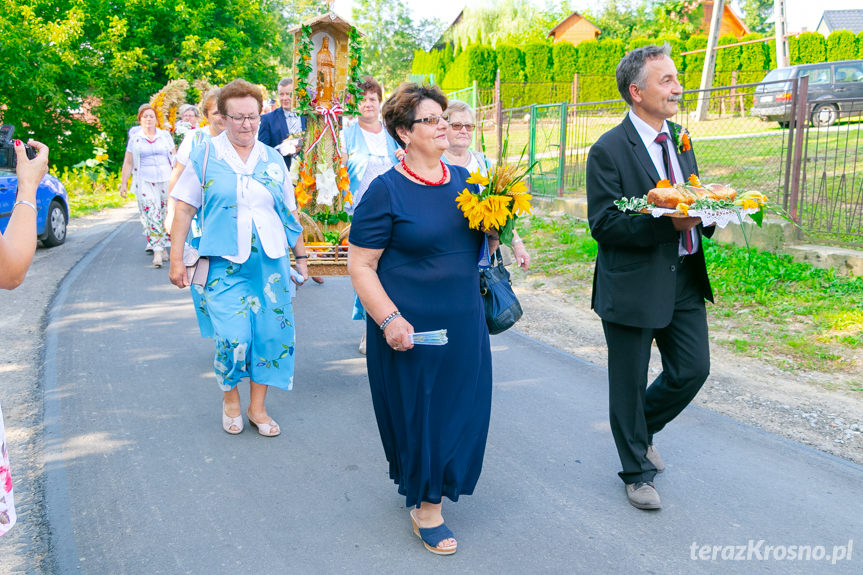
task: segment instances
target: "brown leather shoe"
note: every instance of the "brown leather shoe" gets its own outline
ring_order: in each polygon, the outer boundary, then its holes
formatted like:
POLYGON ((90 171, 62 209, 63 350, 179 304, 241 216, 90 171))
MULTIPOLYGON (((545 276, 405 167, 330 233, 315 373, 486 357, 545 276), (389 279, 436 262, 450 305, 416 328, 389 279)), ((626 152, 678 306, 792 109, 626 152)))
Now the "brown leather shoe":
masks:
POLYGON ((637 508, 645 510, 655 510, 661 508, 661 501, 658 493, 655 489, 653 482, 640 482, 633 484, 626 484, 626 492, 630 504, 637 508))
POLYGON ((654 465, 658 473, 662 473, 665 469, 664 463, 660 455, 654 445, 650 444, 648 447, 646 455, 647 459, 654 465))

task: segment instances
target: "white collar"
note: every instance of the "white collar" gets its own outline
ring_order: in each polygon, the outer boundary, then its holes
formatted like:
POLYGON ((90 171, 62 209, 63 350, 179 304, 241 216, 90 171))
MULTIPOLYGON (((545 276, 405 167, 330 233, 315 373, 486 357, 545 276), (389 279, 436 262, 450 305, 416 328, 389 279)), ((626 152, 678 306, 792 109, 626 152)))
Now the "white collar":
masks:
POLYGON ((629 117, 639 135, 643 141, 646 148, 655 142, 655 140, 659 133, 664 133, 671 139, 671 136, 667 121, 663 121, 662 130, 658 132, 651 126, 637 115, 631 108, 629 112, 629 117))
POLYGON ((227 135, 227 131, 224 131, 217 136, 213 137, 211 141, 215 152, 218 159, 225 161, 237 174, 248 175, 252 174, 256 166, 260 159, 266 156, 264 145, 260 141, 256 140, 250 154, 245 162, 243 162, 233 145, 229 141, 227 135))
POLYGON ((292 110, 285 110, 284 108, 280 108, 283 112, 286 117, 290 116, 295 117, 299 116, 292 110))

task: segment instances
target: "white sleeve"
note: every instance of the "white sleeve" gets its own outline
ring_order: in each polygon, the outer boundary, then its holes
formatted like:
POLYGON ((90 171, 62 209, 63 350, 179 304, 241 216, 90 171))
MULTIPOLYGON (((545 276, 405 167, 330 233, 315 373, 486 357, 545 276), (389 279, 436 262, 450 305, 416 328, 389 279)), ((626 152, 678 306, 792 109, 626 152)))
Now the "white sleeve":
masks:
POLYGON ((294 187, 291 183, 291 179, 287 169, 283 170, 284 174, 283 186, 284 192, 284 199, 287 209, 292 212, 296 210, 297 206, 294 191, 294 187))
POLYGON ((196 171, 191 166, 187 166, 180 175, 172 191, 171 196, 175 199, 191 205, 196 208, 200 208, 202 201, 202 187, 196 171))
POLYGON ((176 153, 176 161, 184 165, 188 165, 189 161, 189 155, 192 149, 193 141, 195 137, 195 130, 190 130, 184 137, 176 153))

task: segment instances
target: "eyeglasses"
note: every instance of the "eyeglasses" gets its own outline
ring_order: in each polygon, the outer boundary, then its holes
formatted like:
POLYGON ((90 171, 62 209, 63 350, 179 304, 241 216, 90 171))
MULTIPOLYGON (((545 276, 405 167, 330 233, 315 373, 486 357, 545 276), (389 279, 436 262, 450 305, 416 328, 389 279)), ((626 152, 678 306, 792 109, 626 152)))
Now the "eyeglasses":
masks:
POLYGON ((435 126, 442 120, 446 121, 445 116, 439 115, 431 115, 423 118, 415 119, 411 124, 421 123, 429 125, 435 126))
POLYGON ((231 119, 235 124, 241 126, 247 121, 249 121, 250 125, 255 124, 259 122, 261 116, 257 114, 251 115, 242 115, 234 116, 229 114, 225 114, 224 116, 231 119))
POLYGON ((467 123, 460 123, 450 123, 449 125, 454 131, 459 132, 464 128, 469 132, 473 131, 476 127, 475 124, 467 123))

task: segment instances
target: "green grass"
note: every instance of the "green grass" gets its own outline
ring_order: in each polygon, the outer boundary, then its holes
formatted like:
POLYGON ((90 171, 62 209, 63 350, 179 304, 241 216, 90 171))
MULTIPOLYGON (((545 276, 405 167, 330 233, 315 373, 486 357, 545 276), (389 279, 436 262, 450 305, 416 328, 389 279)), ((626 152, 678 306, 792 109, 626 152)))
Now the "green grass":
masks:
MULTIPOLYGON (((709 322, 716 342, 732 350, 787 370, 804 369, 829 372, 859 373, 860 351, 863 347, 863 278, 839 276, 832 271, 793 261, 790 256, 742 248, 705 239, 705 255, 716 304, 708 306, 709 322)), ((533 269, 542 273, 565 278, 589 293, 597 247, 584 223, 567 216, 553 218, 534 216, 519 221, 519 230, 534 258, 533 269)), ((859 387, 860 381, 847 384, 852 391, 859 387)))
POLYGON ((120 176, 116 173, 108 173, 101 169, 93 169, 81 167, 72 169, 64 168, 62 172, 51 171, 63 183, 69 197, 70 217, 74 218, 99 211, 107 208, 118 207, 126 204, 129 200, 122 198, 119 193, 119 184, 120 176))

